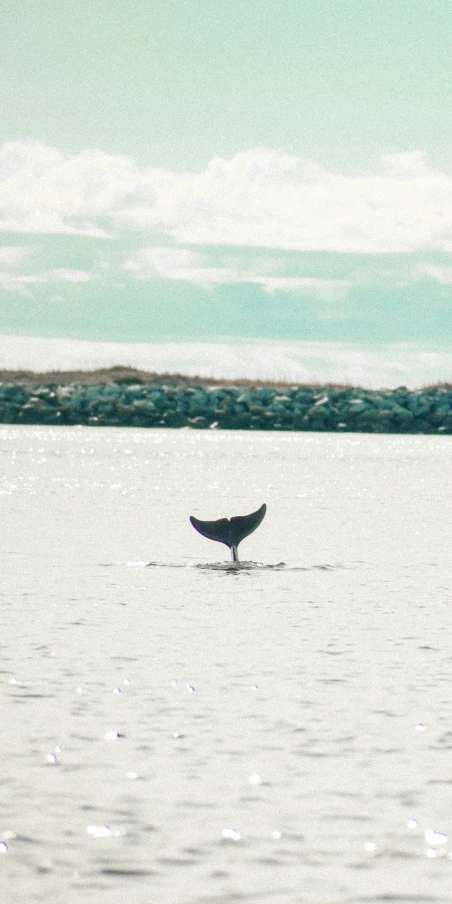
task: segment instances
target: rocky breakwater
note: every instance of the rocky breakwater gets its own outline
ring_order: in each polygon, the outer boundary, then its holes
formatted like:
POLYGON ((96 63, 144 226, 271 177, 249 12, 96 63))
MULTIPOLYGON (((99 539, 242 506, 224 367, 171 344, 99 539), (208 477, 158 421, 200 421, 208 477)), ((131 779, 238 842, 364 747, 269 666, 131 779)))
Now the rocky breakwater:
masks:
POLYGON ((257 385, 249 387, 234 385, 166 382, 147 384, 143 382, 68 383, 28 381, 4 381, 0 383, 0 422, 14 424, 74 425, 192 428, 202 428, 298 431, 328 431, 386 433, 452 433, 452 387, 445 385, 411 392, 403 387, 394 390, 374 391, 344 387, 282 386, 278 387, 257 385))

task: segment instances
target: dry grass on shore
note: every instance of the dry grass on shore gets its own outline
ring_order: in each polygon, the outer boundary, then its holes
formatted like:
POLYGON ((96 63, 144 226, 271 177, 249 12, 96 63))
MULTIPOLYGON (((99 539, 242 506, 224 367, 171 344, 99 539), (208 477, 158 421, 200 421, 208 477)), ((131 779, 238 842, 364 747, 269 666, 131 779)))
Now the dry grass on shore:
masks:
MULTIPOLYGON (((0 382, 14 383, 20 385, 65 385, 77 383, 83 385, 96 385, 110 383, 140 383, 144 385, 162 385, 212 387, 217 386, 241 388, 245 389, 270 387, 275 388, 286 389, 298 384, 293 381, 237 379, 236 380, 211 378, 196 376, 189 376, 177 373, 159 373, 144 371, 130 367, 120 365, 108 368, 102 368, 90 371, 77 370, 36 372, 25 370, 0 370, 0 382)), ((315 387, 327 385, 338 389, 348 389, 353 387, 343 384, 319 384, 301 384, 315 387)))
MULTIPOLYGON (((313 389, 329 387, 340 390, 358 389, 368 391, 363 387, 329 382, 323 383, 299 383, 295 381, 238 379, 234 380, 192 376, 176 373, 157 373, 126 366, 117 365, 112 367, 92 370, 78 370, 37 372, 26 370, 0 370, 0 383, 13 383, 26 386, 39 385, 67 385, 76 383, 82 385, 96 385, 110 383, 139 383, 146 385, 162 386, 193 387, 198 386, 203 388, 219 386, 248 390, 254 388, 275 388, 283 390, 297 385, 309 387, 313 389)), ((452 382, 442 381, 420 387, 421 391, 427 392, 437 390, 452 391, 452 382)))

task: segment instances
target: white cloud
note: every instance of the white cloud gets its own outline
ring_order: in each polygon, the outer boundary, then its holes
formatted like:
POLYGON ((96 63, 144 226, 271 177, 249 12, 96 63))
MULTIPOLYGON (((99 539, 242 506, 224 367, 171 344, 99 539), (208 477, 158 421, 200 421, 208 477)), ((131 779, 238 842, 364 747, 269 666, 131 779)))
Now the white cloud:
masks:
MULTIPOLYGON (((343 298, 351 285, 351 281, 322 279, 311 277, 292 277, 269 274, 270 262, 266 261, 261 268, 261 262, 257 261, 252 265, 236 260, 235 266, 231 266, 232 261, 227 261, 225 265, 212 267, 206 254, 183 248, 154 246, 141 250, 124 264, 124 268, 132 273, 139 280, 159 278, 177 281, 187 281, 205 288, 210 288, 216 284, 250 283, 262 286, 265 292, 271 295, 278 291, 309 295, 332 301, 343 298)), ((284 260, 274 260, 272 269, 276 270, 284 268, 284 260)))
MULTIPOLYGON (((391 253, 433 250, 452 251, 452 175, 434 170, 425 155, 419 150, 381 157, 369 171, 348 175, 331 171, 301 157, 266 148, 253 148, 228 159, 214 157, 203 172, 172 172, 150 167, 139 167, 132 158, 90 149, 71 156, 34 142, 9 142, 0 148, 0 230, 33 233, 60 233, 107 237, 130 229, 154 231, 178 244, 364 253, 391 253)), ((220 280, 223 274, 212 271, 209 276, 211 284, 220 280)))
POLYGON ((54 282, 61 282, 59 281, 74 283, 82 283, 90 281, 94 275, 86 271, 66 268, 56 268, 58 269, 48 270, 46 276, 48 281, 54 282))
POLYGON ((343 280, 325 279, 310 277, 257 277, 251 281, 261 285, 268 294, 273 294, 280 291, 306 295, 319 298, 323 300, 335 301, 344 298, 352 284, 351 281, 343 280))
POLYGON ((386 176, 388 174, 391 178, 404 179, 416 179, 420 177, 428 176, 429 168, 427 157, 425 153, 418 150, 408 152, 403 152, 391 155, 382 155, 380 159, 386 176))
POLYGON ((72 269, 58 268, 51 270, 45 270, 40 273, 25 274, 21 273, 17 274, 10 271, 0 271, 0 288, 11 293, 16 293, 29 298, 33 297, 30 287, 37 284, 56 283, 85 283, 93 279, 94 275, 86 271, 72 269))
POLYGON ((157 189, 154 183, 152 200, 141 197, 138 203, 124 207, 118 214, 134 225, 160 229, 179 243, 367 253, 402 252, 428 248, 445 251, 452 247, 452 177, 429 169, 424 156, 418 152, 384 158, 372 172, 350 176, 330 172, 308 161, 264 149, 256 148, 226 160, 215 157, 201 174, 175 174, 157 189))
POLYGON ((13 274, 7 271, 0 271, 0 288, 9 293, 15 293, 28 298, 32 298, 33 294, 28 286, 47 282, 45 276, 37 274, 31 275, 13 274))
POLYGON ((427 276, 445 285, 452 285, 452 266, 440 266, 428 263, 424 263, 417 266, 415 274, 417 277, 422 276, 427 276))
POLYGON ((126 196, 128 187, 135 184, 133 174, 134 163, 125 158, 111 156, 95 151, 87 151, 66 160, 58 149, 47 147, 35 142, 8 142, 0 148, 0 230, 27 233, 62 233, 106 237, 109 233, 86 218, 111 214, 118 199, 126 196), (83 222, 77 222, 76 217, 82 218, 83 222))
POLYGON ((155 246, 143 249, 132 259, 125 263, 124 268, 132 272, 136 279, 145 279, 160 278, 178 281, 187 281, 207 288, 215 284, 237 282, 237 276, 224 268, 212 267, 206 264, 206 256, 192 250, 173 247, 167 247, 155 246))
POLYGON ((30 253, 31 249, 23 246, 0 246, 0 265, 4 265, 14 267, 20 265, 30 253))

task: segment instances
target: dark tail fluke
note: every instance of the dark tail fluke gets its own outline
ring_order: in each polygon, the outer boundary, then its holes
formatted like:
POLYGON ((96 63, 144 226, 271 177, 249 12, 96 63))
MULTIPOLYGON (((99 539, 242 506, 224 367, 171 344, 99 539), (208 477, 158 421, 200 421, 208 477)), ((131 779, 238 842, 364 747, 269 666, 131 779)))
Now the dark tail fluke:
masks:
POLYGON ((238 546, 241 541, 257 529, 257 527, 261 524, 266 512, 266 506, 264 503, 257 511, 245 516, 235 516, 230 519, 231 531, 234 545, 238 546))
POLYGON ((227 546, 231 546, 232 542, 230 535, 230 524, 229 520, 225 518, 213 521, 202 521, 191 515, 190 521, 195 529, 206 538, 226 544, 227 546))
POLYGON ((245 516, 237 516, 230 519, 225 518, 213 521, 202 521, 191 515, 190 521, 194 528, 206 538, 223 543, 229 547, 232 551, 233 561, 238 561, 237 548, 240 542, 254 531, 261 524, 266 512, 266 506, 264 503, 257 511, 245 516))

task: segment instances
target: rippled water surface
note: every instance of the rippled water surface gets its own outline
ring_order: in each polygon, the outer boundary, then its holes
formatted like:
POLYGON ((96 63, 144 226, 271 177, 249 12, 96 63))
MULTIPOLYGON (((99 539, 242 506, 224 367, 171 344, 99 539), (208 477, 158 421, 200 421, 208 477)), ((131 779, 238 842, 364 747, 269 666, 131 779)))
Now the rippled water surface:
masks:
POLYGON ((0 680, 1 710, 0 879, 4 904, 38 903, 223 904, 230 902, 281 904, 354 904, 360 902, 452 902, 452 695, 450 525, 452 487, 449 437, 170 431, 125 429, 0 427, 2 562, 0 574, 0 680), (264 503, 269 507, 261 527, 240 546, 241 567, 231 567, 227 548, 204 539, 188 523, 190 513, 206 519, 248 513, 264 503))

